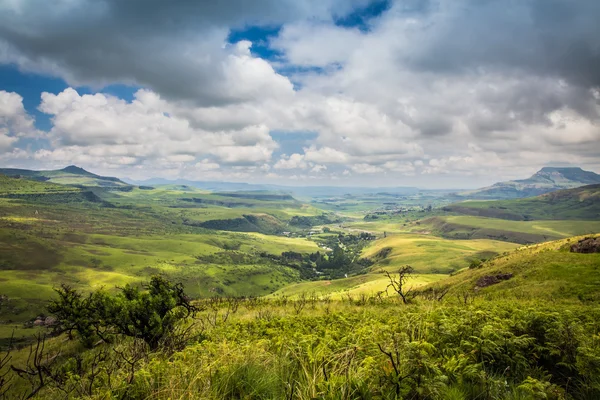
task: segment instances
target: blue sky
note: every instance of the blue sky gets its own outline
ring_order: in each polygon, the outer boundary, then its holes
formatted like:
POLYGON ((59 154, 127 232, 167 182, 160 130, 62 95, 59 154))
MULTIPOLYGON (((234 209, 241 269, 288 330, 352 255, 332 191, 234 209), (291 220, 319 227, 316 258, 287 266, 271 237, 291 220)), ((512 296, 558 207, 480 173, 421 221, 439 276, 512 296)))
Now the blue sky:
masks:
POLYGON ((154 177, 298 184, 448 187, 472 187, 529 175, 544 165, 576 165, 600 171, 600 26, 600 5, 592 0, 574 3, 564 0, 505 2, 500 0, 455 2, 450 0, 338 0, 226 1, 213 5, 187 0, 174 3, 150 1, 141 10, 116 0, 74 0, 59 7, 34 0, 0 3, 0 164, 13 167, 56 168, 74 163, 97 172, 142 179, 154 177))

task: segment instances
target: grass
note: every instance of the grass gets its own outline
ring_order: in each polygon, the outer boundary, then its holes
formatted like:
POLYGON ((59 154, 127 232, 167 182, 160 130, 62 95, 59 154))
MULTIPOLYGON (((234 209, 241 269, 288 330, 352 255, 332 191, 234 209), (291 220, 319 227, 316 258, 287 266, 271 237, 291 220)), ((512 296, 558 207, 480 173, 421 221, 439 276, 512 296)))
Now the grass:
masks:
POLYGON ((477 240, 453 240, 427 235, 405 234, 393 234, 375 242, 364 250, 362 255, 375 261, 372 271, 385 270, 392 272, 405 265, 410 265, 419 273, 449 273, 468 266, 473 259, 506 252, 516 248, 516 244, 483 239, 477 240), (382 253, 387 253, 384 258, 382 253))
POLYGON ((590 185, 572 189, 560 190, 529 198, 512 200, 484 201, 468 201, 447 206, 447 210, 469 215, 475 215, 513 220, 600 220, 600 185, 590 185))
MULTIPOLYGON (((559 399, 566 392, 574 399, 594 399, 599 395, 597 358, 600 352, 597 336, 599 308, 592 304, 509 299, 489 301, 481 295, 468 304, 458 303, 449 296, 442 302, 419 300, 405 306, 393 298, 359 300, 346 297, 341 300, 311 298, 297 301, 280 298, 242 301, 234 312, 228 303, 208 307, 191 321, 196 323, 196 336, 176 351, 145 352, 132 366, 125 364, 117 354, 124 354, 134 361, 141 351, 130 340, 122 339, 87 350, 63 337, 52 339, 47 343, 48 365, 57 375, 71 377, 77 372, 76 379, 49 379, 35 399, 63 398, 66 390, 75 398, 223 399, 273 399, 278 398, 347 400, 359 398, 419 398, 437 400, 496 399, 500 400, 559 399)), ((23 369, 27 358, 27 349, 12 352, 11 364, 23 369)), ((29 387, 25 379, 15 378, 10 394, 27 394, 29 387)))
POLYGON ((548 300, 575 299, 584 302, 597 303, 600 299, 600 253, 590 254, 573 253, 569 251, 570 245, 580 239, 586 237, 600 237, 596 234, 570 238, 546 243, 520 247, 515 251, 497 257, 484 263, 480 268, 468 269, 446 279, 442 283, 451 287, 453 292, 475 291, 479 294, 496 298, 544 299, 548 300), (513 274, 512 278, 484 288, 477 288, 477 281, 483 277, 497 274, 513 274))
MULTIPOLYGON (((390 280, 382 273, 370 273, 342 279, 305 282, 289 285, 279 290, 272 295, 273 297, 282 296, 298 296, 304 294, 310 295, 314 294, 320 296, 331 295, 333 299, 338 299, 348 295, 372 295, 386 290, 390 280)), ((416 288, 437 282, 447 277, 447 275, 441 274, 416 274, 410 277, 408 285, 411 287, 416 288)))
POLYGON ((105 201, 109 199, 113 206, 83 200, 77 203, 64 204, 50 197, 55 190, 79 194, 79 189, 49 183, 3 177, 10 182, 14 193, 35 194, 35 197, 13 199, 0 197, 0 295, 9 296, 8 306, 0 308, 0 321, 11 320, 22 323, 33 318, 44 309, 44 304, 53 294, 52 288, 64 282, 81 290, 92 290, 101 287, 111 288, 129 283, 138 284, 145 281, 153 274, 164 274, 174 280, 183 282, 188 293, 196 298, 220 295, 256 296, 269 294, 288 284, 300 281, 300 276, 297 270, 260 257, 261 253, 278 255, 286 251, 305 253, 318 251, 317 243, 306 239, 269 236, 257 233, 239 233, 204 229, 186 224, 186 220, 199 219, 230 218, 247 213, 256 213, 263 209, 282 218, 291 218, 290 213, 297 208, 304 214, 314 211, 312 207, 305 207, 292 200, 274 201, 228 198, 231 202, 254 202, 251 208, 228 207, 199 204, 189 208, 175 208, 188 193, 163 190, 134 190, 130 192, 97 192, 105 201), (215 256, 208 261, 202 257, 215 256))

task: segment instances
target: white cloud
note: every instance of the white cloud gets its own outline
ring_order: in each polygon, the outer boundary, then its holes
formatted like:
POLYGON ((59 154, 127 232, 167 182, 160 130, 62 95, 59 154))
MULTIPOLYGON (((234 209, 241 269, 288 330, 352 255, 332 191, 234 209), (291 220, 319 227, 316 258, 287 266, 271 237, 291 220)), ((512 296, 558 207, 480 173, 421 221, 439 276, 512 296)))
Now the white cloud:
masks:
POLYGON ((0 18, 0 62, 15 62, 20 68, 60 76, 70 82, 98 87, 112 83, 127 83, 142 86, 131 103, 102 93, 82 96, 72 89, 42 96, 40 110, 51 115, 50 145, 32 155, 30 151, 14 152, 21 138, 39 136, 18 95, 0 94, 0 150, 43 163, 79 163, 106 168, 130 168, 150 174, 193 174, 200 171, 216 179, 262 177, 270 174, 270 179, 311 179, 324 171, 351 181, 384 182, 392 176, 444 182, 447 175, 458 174, 497 180, 555 161, 572 162, 590 168, 600 168, 600 93, 599 25, 593 15, 600 7, 592 0, 579 1, 558 19, 538 2, 466 1, 462 5, 450 0, 441 0, 432 8, 423 3, 413 11, 406 2, 391 2, 390 9, 368 23, 368 30, 336 26, 331 17, 333 9, 348 12, 355 3, 339 1, 257 2, 241 7, 232 0, 209 9, 203 2, 191 2, 181 9, 170 3, 150 5, 141 17, 119 2, 74 0, 52 10, 25 0, 18 7, 6 6, 0 18), (272 62, 252 54, 252 43, 244 40, 233 44, 226 43, 229 30, 249 23, 284 24, 278 35, 263 43, 282 53, 272 62), (316 132, 316 136, 279 155, 277 142, 270 136, 270 132, 316 132), (182 21, 176 28, 166 23, 169 19, 182 21), (83 25, 90 36, 77 35, 83 25))
POLYGON ((283 155, 274 165, 274 169, 306 169, 308 166, 307 162, 304 160, 304 156, 296 153, 289 156, 283 155))
POLYGON ((328 147, 324 147, 318 148, 316 146, 312 146, 304 149, 304 160, 322 164, 341 164, 345 163, 349 161, 349 156, 342 152, 332 148, 328 147))
POLYGON ((343 28, 326 24, 317 24, 309 22, 301 22, 299 23, 285 26, 277 37, 271 40, 271 46, 280 51, 284 52, 288 62, 295 65, 327 67, 331 64, 344 63, 361 37, 359 29, 343 28))
POLYGON ((212 162, 207 159, 205 159, 195 164, 195 168, 199 170, 200 171, 211 171, 219 169, 219 164, 212 162))
POLYGON ((361 174, 370 174, 379 173, 385 171, 381 167, 364 163, 359 163, 361 164, 355 164, 351 166, 351 170, 356 173, 361 174))

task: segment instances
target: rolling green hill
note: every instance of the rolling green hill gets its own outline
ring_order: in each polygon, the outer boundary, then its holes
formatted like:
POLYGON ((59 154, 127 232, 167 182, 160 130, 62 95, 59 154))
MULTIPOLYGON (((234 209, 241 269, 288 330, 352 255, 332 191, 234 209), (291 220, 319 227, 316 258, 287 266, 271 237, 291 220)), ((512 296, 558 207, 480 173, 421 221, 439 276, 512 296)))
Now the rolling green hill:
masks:
POLYGON ((569 238, 520 248, 512 252, 498 256, 484 263, 478 268, 465 270, 441 282, 451 288, 452 293, 467 292, 492 298, 506 298, 558 300, 570 299, 585 302, 596 302, 600 300, 600 253, 586 254, 571 252, 569 247, 583 238, 600 238, 599 234, 569 238))
POLYGON ((126 183, 115 177, 107 177, 94 174, 74 165, 72 165, 59 170, 50 170, 38 171, 22 169, 14 169, 8 168, 0 169, 0 174, 13 177, 21 177, 41 181, 66 185, 92 187, 99 187, 114 190, 130 190, 133 186, 126 183))
POLYGON ((503 199, 524 198, 539 195, 557 190, 564 189, 574 188, 586 185, 600 184, 600 175, 590 171, 585 171, 577 167, 545 167, 527 179, 517 180, 497 183, 491 186, 475 190, 460 193, 460 196, 473 199, 503 199))
POLYGON ((449 239, 469 240, 474 239, 488 239, 504 241, 522 244, 531 244, 578 235, 600 232, 600 221, 576 220, 534 221, 516 221, 494 218, 459 215, 460 216, 444 216, 427 218, 413 225, 409 229, 419 232, 426 232, 449 239))
POLYGON ((572 189, 560 190, 530 198, 511 200, 485 201, 470 201, 459 203, 444 207, 443 210, 468 215, 519 221, 538 220, 600 220, 600 184, 595 184, 572 189))
POLYGON ((1 175, 0 182, 0 294, 7 301, 0 309, 0 338, 10 336, 11 331, 42 311, 55 286, 65 283, 82 290, 141 282, 158 273, 184 283, 187 292, 194 297, 206 297, 218 295, 253 296, 270 294, 284 286, 304 279, 308 271, 298 263, 284 263, 276 258, 284 252, 307 254, 320 250, 316 243, 307 239, 263 235, 279 233, 293 216, 303 215, 310 216, 321 212, 286 196, 271 196, 265 193, 238 196, 208 194, 198 189, 170 190, 162 188, 133 188, 128 191, 114 191, 57 184, 49 180, 41 181, 23 177, 18 178, 1 175), (246 224, 239 229, 230 229, 239 218, 246 224), (188 201, 195 198, 206 200, 201 202, 188 201))

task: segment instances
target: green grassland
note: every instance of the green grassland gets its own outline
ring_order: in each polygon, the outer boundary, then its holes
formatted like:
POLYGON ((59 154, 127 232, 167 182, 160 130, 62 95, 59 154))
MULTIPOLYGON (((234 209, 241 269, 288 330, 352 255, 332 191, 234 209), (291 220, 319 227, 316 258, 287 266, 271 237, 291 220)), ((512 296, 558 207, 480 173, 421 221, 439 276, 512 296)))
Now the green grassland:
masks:
POLYGON ((374 260, 375 264, 371 267, 371 271, 386 270, 392 272, 406 265, 412 266, 417 273, 450 273, 468 266, 475 259, 488 258, 494 255, 503 253, 516 248, 516 244, 485 239, 465 240, 453 240, 427 235, 405 234, 395 234, 376 241, 364 250, 362 256, 374 260))
POLYGON ((116 178, 100 176, 89 172, 75 166, 69 166, 59 170, 50 170, 38 171, 19 169, 0 169, 0 175, 4 175, 12 177, 24 177, 33 180, 42 181, 64 185, 105 188, 110 188, 116 190, 131 190, 132 186, 116 178))
POLYGON ((349 217, 362 218, 366 214, 376 210, 380 211, 409 210, 419 210, 428 206, 439 207, 450 204, 450 200, 447 196, 449 192, 443 191, 420 191, 416 190, 412 193, 404 193, 406 194, 380 192, 381 193, 347 194, 343 196, 320 197, 312 199, 311 203, 321 209, 338 213, 349 217))
MULTIPOLYGON (((357 219, 362 212, 335 224, 324 224, 336 232, 314 234, 311 239, 253 232, 235 232, 220 222, 244 219, 265 232, 272 228, 303 231, 290 221, 321 221, 324 211, 285 196, 261 192, 243 193, 213 193, 182 186, 133 188, 124 192, 77 188, 11 178, 11 187, 0 194, 0 344, 5 348, 12 333, 18 340, 46 330, 22 325, 44 312, 54 287, 63 282, 84 291, 146 282, 151 275, 160 274, 182 284, 186 293, 196 298, 201 311, 184 322, 190 335, 177 346, 139 354, 139 341, 121 336, 88 350, 64 334, 47 340, 45 366, 54 374, 33 398, 246 399, 378 399, 485 400, 595 399, 600 397, 600 308, 600 254, 572 254, 568 247, 578 239, 565 237, 600 231, 600 221, 562 220, 523 221, 465 215, 435 209, 371 220, 357 219), (370 266, 344 279, 304 281, 301 270, 274 257, 284 252, 314 253, 354 232, 376 232, 379 239, 363 241, 353 257, 372 260, 370 266), (417 290, 406 305, 388 287, 390 274, 409 264, 416 270, 405 286, 417 290), (482 278, 501 275, 509 278, 481 287, 482 278), (555 239, 561 240, 528 246, 517 244, 555 239), (441 298, 429 295, 449 291, 441 298), (241 300, 229 296, 253 296, 241 300)), ((29 352, 25 349, 12 351, 10 363, 0 368, 0 377, 11 365, 25 369, 29 352)), ((15 376, 8 398, 22 398, 30 390, 26 378, 15 376)))
POLYGON ((468 201, 447 206, 446 210, 462 214, 512 220, 600 220, 600 185, 590 185, 572 189, 560 190, 534 197, 524 199, 493 201, 468 201))
POLYGON ((597 304, 600 299, 600 253, 584 254, 570 252, 570 245, 585 237, 600 237, 600 235, 585 235, 539 244, 521 247, 512 252, 494 258, 484 263, 480 267, 462 271, 446 279, 442 283, 450 287, 453 293, 464 292, 476 293, 489 299, 498 298, 533 299, 541 299, 553 301, 564 300, 572 300, 597 304), (511 278, 483 288, 477 287, 477 282, 483 277, 499 274, 513 274, 511 278))
POLYGON ((600 232, 600 221, 579 220, 535 221, 514 221, 494 218, 467 216, 445 216, 443 217, 434 217, 423 220, 416 224, 411 225, 409 229, 415 231, 425 231, 452 239, 472 239, 485 238, 508 241, 523 244, 535 243, 577 235, 600 232))
MULTIPOLYGON (((464 400, 475 399, 498 400, 595 400, 600 394, 600 342, 599 338, 600 254, 571 253, 568 246, 581 238, 571 238, 517 249, 485 262, 480 268, 468 269, 445 279, 431 278, 432 282, 406 305, 395 296, 378 296, 358 290, 373 281, 371 276, 357 277, 331 282, 336 291, 317 291, 315 285, 325 282, 311 282, 312 287, 301 284, 262 299, 226 300, 220 303, 200 302, 204 309, 184 323, 195 332, 183 347, 174 350, 167 348, 145 353, 131 366, 122 362, 118 354, 135 355, 140 351, 131 340, 122 338, 87 350, 63 336, 49 340, 46 349, 49 367, 60 378, 48 381, 34 399, 61 398, 66 389, 78 397, 104 398, 201 399, 362 399, 397 399, 464 400), (477 282, 484 276, 513 273, 511 278, 487 287, 477 288, 477 282), (426 295, 428 288, 446 288, 450 291, 439 300, 426 295), (59 379, 76 373, 78 378, 59 379)), ((10 394, 17 397, 30 390, 26 379, 15 377, 10 394)), ((28 350, 11 352, 11 363, 18 368, 25 368, 28 350)))
MULTIPOLYGON (((382 273, 369 273, 336 280, 325 280, 304 282, 288 285, 271 295, 272 297, 285 296, 296 297, 302 295, 315 295, 320 296, 331 295, 331 299, 339 299, 348 295, 352 296, 365 294, 370 296, 380 292, 385 292, 389 283, 389 279, 382 273)), ((415 274, 410 277, 409 287, 418 288, 439 281, 447 277, 445 274, 415 274)), ((393 294, 387 292, 386 296, 393 294)))
POLYGON ((83 189, 24 179, 2 178, 7 182, 0 197, 0 294, 9 297, 0 309, 0 320, 13 325, 33 318, 44 310, 44 304, 53 294, 53 288, 62 283, 85 290, 144 282, 150 275, 160 273, 184 284, 187 292, 194 297, 206 297, 218 295, 252 296, 269 294, 288 284, 301 280, 299 270, 278 263, 260 254, 279 255, 283 252, 292 251, 305 254, 318 251, 317 243, 306 239, 264 235, 258 232, 232 232, 204 229, 193 222, 237 218, 244 215, 259 216, 283 227, 297 209, 299 214, 312 215, 315 209, 288 198, 258 199, 211 195, 194 190, 192 195, 218 202, 228 199, 230 206, 188 202, 181 199, 190 197, 190 191, 171 191, 164 189, 134 189, 130 191, 96 191, 92 197, 76 197, 77 201, 65 202, 65 197, 55 198, 56 193, 73 197, 92 192, 83 189), (185 204, 190 208, 176 208, 185 204), (249 204, 238 208, 239 203, 249 204))
POLYGON ((9 195, 51 193, 69 193, 80 192, 81 190, 77 188, 57 184, 49 182, 43 182, 26 179, 16 178, 0 175, 0 195, 9 195))

